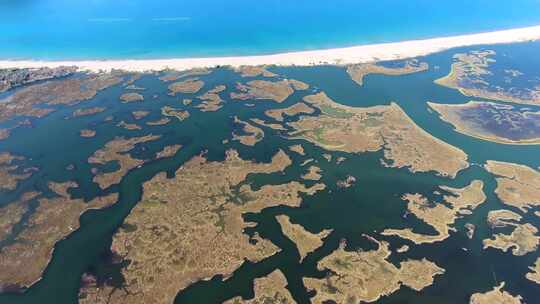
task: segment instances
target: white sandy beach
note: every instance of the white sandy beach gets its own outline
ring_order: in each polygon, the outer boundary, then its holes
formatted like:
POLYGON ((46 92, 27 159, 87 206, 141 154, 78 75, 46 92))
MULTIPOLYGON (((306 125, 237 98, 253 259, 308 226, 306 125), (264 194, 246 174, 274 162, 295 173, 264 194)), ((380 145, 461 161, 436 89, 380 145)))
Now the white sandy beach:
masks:
POLYGON ((416 57, 457 47, 487 44, 496 44, 540 40, 540 25, 514 29, 473 34, 420 40, 414 40, 390 43, 362 45, 350 47, 319 50, 282 53, 270 55, 229 57, 187 58, 171 59, 109 60, 65 61, 0 60, 0 68, 26 68, 72 66, 77 66, 82 70, 97 72, 115 69, 130 71, 157 71, 166 69, 185 70, 195 68, 214 67, 219 65, 236 67, 246 65, 256 65, 305 66, 327 64, 349 64, 416 57))

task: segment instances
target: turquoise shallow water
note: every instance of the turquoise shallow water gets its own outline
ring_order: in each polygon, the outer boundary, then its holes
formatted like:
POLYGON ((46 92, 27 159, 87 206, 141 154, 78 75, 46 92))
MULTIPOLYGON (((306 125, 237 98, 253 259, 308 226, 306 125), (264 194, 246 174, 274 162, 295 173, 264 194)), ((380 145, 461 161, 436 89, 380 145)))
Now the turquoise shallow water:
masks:
POLYGON ((251 1, 247 0, 221 1, 216 0, 182 1, 161 0, 155 1, 129 0, 108 1, 55 0, 29 1, 0 0, 0 59, 62 59, 151 58, 259 54, 287 51, 348 46, 358 44, 384 42, 486 31, 540 24, 540 2, 533 0, 499 1, 477 0, 437 1, 423 0, 407 1, 385 0, 366 0, 362 1, 344 0, 331 1, 313 0, 284 1, 280 0, 251 1))

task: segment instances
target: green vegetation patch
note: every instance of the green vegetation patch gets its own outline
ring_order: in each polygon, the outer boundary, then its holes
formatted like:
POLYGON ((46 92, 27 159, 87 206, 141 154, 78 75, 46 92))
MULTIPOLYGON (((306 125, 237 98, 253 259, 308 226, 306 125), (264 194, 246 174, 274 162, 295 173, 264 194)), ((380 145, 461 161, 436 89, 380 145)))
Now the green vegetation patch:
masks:
POLYGON ((355 115, 352 113, 350 113, 345 110, 333 107, 326 105, 321 105, 320 108, 323 113, 336 118, 345 119, 353 117, 355 115))

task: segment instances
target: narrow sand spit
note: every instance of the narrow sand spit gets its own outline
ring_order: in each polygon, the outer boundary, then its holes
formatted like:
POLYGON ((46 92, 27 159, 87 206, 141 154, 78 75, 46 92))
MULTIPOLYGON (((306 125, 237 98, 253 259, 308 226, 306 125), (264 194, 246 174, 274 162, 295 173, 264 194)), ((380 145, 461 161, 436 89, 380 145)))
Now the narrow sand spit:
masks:
POLYGON ((409 58, 429 54, 456 47, 489 44, 496 44, 540 40, 540 26, 535 26, 506 30, 420 40, 414 40, 390 43, 362 45, 351 47, 309 51, 305 51, 253 56, 166 59, 116 60, 56 61, 10 60, 0 60, 0 68, 29 68, 38 67, 77 66, 82 70, 97 72, 115 69, 130 71, 157 71, 166 69, 185 70, 195 68, 222 66, 229 66, 236 67, 246 65, 256 65, 305 66, 327 64, 348 64, 369 62, 381 60, 388 60, 409 58))

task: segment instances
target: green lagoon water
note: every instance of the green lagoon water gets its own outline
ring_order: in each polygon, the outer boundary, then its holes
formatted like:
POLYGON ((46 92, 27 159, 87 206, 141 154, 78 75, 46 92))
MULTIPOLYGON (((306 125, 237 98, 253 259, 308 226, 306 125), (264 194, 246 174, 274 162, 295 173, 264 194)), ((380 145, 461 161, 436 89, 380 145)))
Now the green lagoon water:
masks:
MULTIPOLYGON (((403 193, 423 193, 433 200, 438 198, 432 194, 441 185, 463 187, 475 178, 483 180, 488 201, 477 208, 473 214, 457 221, 456 232, 443 242, 414 246, 405 254, 390 256, 394 264, 406 258, 428 258, 444 269, 446 274, 436 277, 434 284, 419 293, 405 287, 377 303, 467 303, 471 293, 486 291, 504 281, 509 292, 523 296, 527 303, 534 303, 540 295, 540 287, 525 279, 524 275, 540 254, 536 252, 520 257, 494 249, 482 250, 482 240, 491 236, 486 220, 487 211, 504 207, 494 194, 495 179, 479 165, 490 159, 515 162, 535 167, 540 166, 540 146, 523 146, 503 145, 480 140, 457 133, 428 109, 426 102, 463 103, 471 100, 457 91, 436 85, 432 81, 447 74, 455 52, 487 48, 476 47, 451 50, 421 58, 430 64, 429 71, 403 76, 367 75, 362 88, 353 82, 342 67, 337 66, 270 68, 283 77, 298 79, 312 85, 308 92, 298 91, 282 104, 255 101, 256 107, 246 107, 244 102, 227 100, 224 108, 216 112, 203 113, 190 107, 191 117, 182 123, 176 120, 165 126, 145 127, 140 131, 127 131, 113 126, 120 120, 132 121, 130 111, 147 109, 153 112, 137 123, 158 119, 162 105, 184 108, 180 101, 193 95, 168 96, 166 86, 153 75, 146 75, 134 83, 144 88, 145 102, 122 105, 117 98, 125 91, 120 85, 102 91, 93 99, 74 107, 66 107, 43 118, 34 120, 32 127, 19 128, 6 140, 0 142, 0 150, 23 155, 28 159, 24 166, 36 166, 41 169, 13 192, 0 195, 0 206, 7 204, 19 194, 31 188, 46 189, 46 181, 76 180, 82 187, 74 194, 88 199, 104 193, 91 181, 90 167, 86 161, 91 154, 117 135, 135 136, 151 133, 164 135, 158 141, 146 143, 136 148, 133 155, 147 159, 166 145, 178 143, 184 146, 175 157, 150 162, 129 172, 119 185, 107 191, 119 191, 120 197, 118 203, 106 209, 89 211, 81 217, 81 227, 55 246, 52 259, 43 275, 43 279, 21 294, 0 294, 0 303, 13 304, 65 304, 77 303, 81 275, 85 272, 95 273, 101 279, 121 284, 120 265, 113 265, 110 249, 113 234, 142 196, 142 184, 164 170, 171 176, 186 160, 206 149, 210 160, 222 160, 226 148, 238 149, 242 158, 268 162, 277 149, 301 142, 306 151, 306 156, 288 152, 294 163, 283 174, 253 175, 247 179, 256 187, 266 184, 278 184, 299 179, 304 170, 299 164, 312 157, 323 172, 322 180, 328 187, 325 191, 305 198, 301 208, 279 207, 268 208, 257 214, 248 214, 244 217, 259 224, 247 230, 248 234, 257 232, 281 248, 281 252, 258 263, 245 263, 229 278, 223 281, 220 276, 196 283, 177 295, 174 303, 219 303, 234 296, 253 297, 253 279, 267 275, 278 267, 287 277, 290 292, 298 303, 309 303, 310 294, 302 284, 302 277, 324 277, 325 272, 317 270, 316 262, 337 248, 341 239, 346 239, 348 249, 373 249, 375 245, 361 236, 365 233, 390 242, 392 251, 409 242, 395 237, 381 237, 376 234, 387 227, 402 228, 412 225, 419 232, 433 232, 430 228, 412 217, 403 220, 406 205, 400 198, 403 193), (231 118, 236 115, 243 120, 256 117, 263 118, 266 109, 292 105, 304 96, 322 90, 339 103, 360 107, 397 102, 418 125, 436 137, 464 150, 473 166, 459 173, 455 179, 442 178, 431 173, 411 173, 406 169, 385 168, 380 164, 382 152, 355 154, 333 152, 334 159, 339 156, 347 157, 343 164, 328 163, 322 156, 326 151, 305 141, 287 139, 277 131, 265 128, 265 138, 254 147, 243 146, 233 141, 225 145, 221 141, 230 137, 235 128, 231 118), (335 229, 323 245, 301 263, 295 244, 284 236, 275 218, 278 214, 288 214, 294 222, 315 233, 323 229, 335 229), (65 120, 77 107, 107 106, 107 111, 91 116, 65 120), (358 178, 354 187, 338 190, 335 182, 350 174, 358 178), (88 127, 96 129, 97 137, 83 140, 78 134, 79 130, 88 127), (477 226, 473 239, 467 239, 463 225, 468 222, 477 226), (103 122, 108 115, 114 115, 114 122, 103 122), (75 170, 68 171, 64 168, 70 164, 75 164, 75 170)), ((540 43, 522 43, 509 45, 488 46, 506 59, 525 73, 540 76, 540 57, 531 55, 540 53, 540 43)), ((237 81, 246 81, 229 69, 222 68, 200 78, 206 82, 202 92, 219 84, 226 84, 228 89, 221 96, 228 96, 237 81)), ((529 212, 523 219, 539 227, 540 221, 529 212)))

